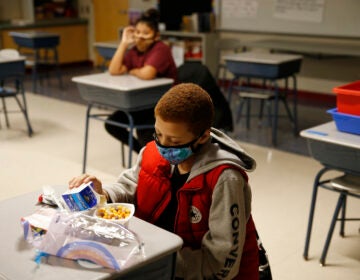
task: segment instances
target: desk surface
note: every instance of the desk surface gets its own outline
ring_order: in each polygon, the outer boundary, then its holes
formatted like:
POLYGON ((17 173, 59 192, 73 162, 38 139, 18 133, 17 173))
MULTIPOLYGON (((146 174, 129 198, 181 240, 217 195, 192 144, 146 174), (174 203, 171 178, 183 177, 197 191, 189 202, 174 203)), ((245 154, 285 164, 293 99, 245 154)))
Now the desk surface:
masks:
POLYGON ((111 75, 107 72, 103 73, 93 74, 88 75, 73 77, 72 81, 77 83, 110 89, 119 91, 120 92, 126 92, 150 88, 154 87, 170 85, 173 83, 173 79, 167 78, 159 78, 151 80, 143 80, 136 77, 132 75, 117 75, 115 76, 111 75))
POLYGON ((247 41, 241 42, 242 46, 249 47, 264 48, 268 49, 284 51, 295 52, 303 54, 314 54, 335 55, 360 56, 360 45, 345 44, 337 43, 331 43, 311 42, 290 40, 286 40, 268 39, 269 40, 247 41))
POLYGON ((339 131, 336 127, 335 122, 332 121, 324 124, 320 125, 301 131, 300 135, 305 138, 321 141, 342 146, 350 147, 351 148, 360 149, 360 136, 354 134, 346 133, 339 131))
POLYGON ((0 64, 3 63, 9 63, 21 61, 25 61, 26 58, 24 56, 14 57, 5 57, 0 55, 0 64))
POLYGON ((117 48, 119 45, 120 41, 107 41, 105 42, 95 42, 93 45, 93 46, 98 47, 102 47, 106 48, 117 49, 117 48))
POLYGON ((10 35, 14 37, 18 37, 32 39, 40 38, 59 37, 59 35, 57 34, 47 32, 30 30, 31 31, 17 31, 9 32, 10 35))
POLYGON ((222 56, 225 61, 249 62, 254 63, 271 64, 275 64, 275 65, 284 63, 296 60, 301 60, 302 56, 299 55, 281 54, 263 53, 257 52, 245 52, 241 53, 222 56))
MULTIPOLYGON (((23 235, 22 228, 20 224, 20 218, 28 215, 34 212, 37 206, 35 204, 41 191, 26 194, 6 200, 0 201, 0 219, 2 223, 2 229, 0 233, 1 250, 0 251, 0 279, 83 279, 87 280, 96 279, 104 279, 110 277, 114 271, 102 268, 86 268, 78 262, 54 257, 49 257, 48 262, 42 263, 38 266, 33 259, 35 255, 35 249, 24 240, 23 235)), ((134 217, 129 224, 129 228, 137 233, 144 242, 146 258, 143 263, 135 265, 134 267, 123 271, 123 273, 137 268, 175 252, 182 246, 182 241, 180 237, 134 217)), ((65 186, 59 186, 55 188, 58 193, 62 193, 66 188, 65 186)))

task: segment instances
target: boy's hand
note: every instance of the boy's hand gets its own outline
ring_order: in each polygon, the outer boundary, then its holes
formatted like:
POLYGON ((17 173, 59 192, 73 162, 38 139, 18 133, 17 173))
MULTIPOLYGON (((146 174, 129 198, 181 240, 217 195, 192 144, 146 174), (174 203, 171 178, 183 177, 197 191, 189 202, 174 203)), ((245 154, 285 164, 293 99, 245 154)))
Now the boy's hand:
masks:
POLYGON ((94 182, 93 183, 93 189, 99 194, 105 194, 103 193, 102 184, 100 180, 99 180, 94 176, 86 174, 84 174, 77 177, 72 178, 69 182, 69 187, 70 189, 79 187, 81 185, 84 183, 94 182))

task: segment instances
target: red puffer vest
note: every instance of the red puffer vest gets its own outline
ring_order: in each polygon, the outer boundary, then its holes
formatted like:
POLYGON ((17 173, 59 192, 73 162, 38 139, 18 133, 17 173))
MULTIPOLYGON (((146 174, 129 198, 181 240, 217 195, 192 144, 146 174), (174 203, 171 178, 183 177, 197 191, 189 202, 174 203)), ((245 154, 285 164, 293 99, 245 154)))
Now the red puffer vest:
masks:
MULTIPOLYGON (((235 168, 241 172, 247 181, 247 174, 242 170, 230 165, 223 165, 213 169, 207 173, 199 175, 188 182, 178 191, 178 210, 176 215, 174 232, 182 238, 184 242, 184 247, 188 246, 194 249, 200 249, 203 236, 208 230, 209 210, 211 205, 213 188, 215 187, 218 178, 224 169, 231 168, 235 168)), ((136 216, 151 223, 154 223, 167 206, 171 199, 170 184, 171 168, 169 163, 159 154, 154 141, 146 145, 143 155, 136 194, 136 216)), ((241 279, 252 280, 258 279, 258 248, 257 244, 254 224, 251 215, 246 226, 246 239, 244 244, 239 273, 234 279, 241 279)), ((236 247, 237 240, 236 236, 238 223, 235 216, 232 224, 234 232, 234 247, 236 247)), ((228 271, 224 263, 224 268, 218 276, 220 278, 225 277, 228 271)), ((230 254, 227 262, 232 262, 230 254)))

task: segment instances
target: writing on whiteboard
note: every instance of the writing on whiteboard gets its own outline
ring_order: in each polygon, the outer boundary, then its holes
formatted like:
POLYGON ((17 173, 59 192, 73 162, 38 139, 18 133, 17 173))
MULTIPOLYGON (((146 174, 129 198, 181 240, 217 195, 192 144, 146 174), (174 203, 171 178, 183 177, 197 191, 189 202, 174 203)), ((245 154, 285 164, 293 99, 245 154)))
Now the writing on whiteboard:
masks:
POLYGON ((224 0, 222 1, 221 2, 222 16, 225 18, 255 18, 257 17, 258 7, 259 5, 257 0, 224 0))
POLYGON ((274 17, 287 20, 305 21, 312 22, 316 22, 320 23, 323 19, 323 13, 325 2, 325 0, 276 0, 274 7, 274 17))

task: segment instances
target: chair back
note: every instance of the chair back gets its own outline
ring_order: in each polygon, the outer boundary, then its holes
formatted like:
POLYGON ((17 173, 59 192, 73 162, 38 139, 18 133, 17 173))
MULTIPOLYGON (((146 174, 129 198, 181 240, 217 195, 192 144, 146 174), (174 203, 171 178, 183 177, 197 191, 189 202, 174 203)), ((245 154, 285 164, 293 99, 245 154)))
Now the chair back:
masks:
POLYGON ((351 194, 360 195, 360 176, 349 174, 345 174, 345 175, 335 178, 331 180, 330 181, 331 186, 339 191, 345 191, 351 193, 351 194))
POLYGON ((198 62, 186 62, 179 67, 178 68, 178 83, 194 83, 198 85, 208 92, 212 99, 215 109, 215 114, 214 127, 229 132, 233 131, 233 123, 231 110, 229 104, 218 86, 215 79, 206 65, 198 62))

